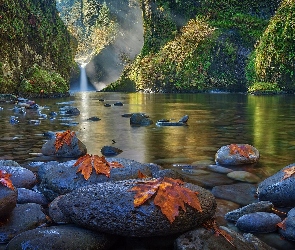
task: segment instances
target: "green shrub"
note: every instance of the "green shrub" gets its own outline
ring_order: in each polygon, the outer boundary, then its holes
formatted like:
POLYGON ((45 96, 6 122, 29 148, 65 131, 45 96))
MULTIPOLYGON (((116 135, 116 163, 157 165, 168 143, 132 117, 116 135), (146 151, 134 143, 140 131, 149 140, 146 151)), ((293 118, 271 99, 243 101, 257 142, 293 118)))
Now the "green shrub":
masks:
POLYGON ((263 82, 255 82, 254 84, 249 87, 248 88, 248 93, 255 94, 276 94, 281 92, 281 90, 277 83, 263 82))
POLYGON ((19 93, 24 94, 37 94, 42 93, 46 94, 59 93, 66 93, 69 89, 69 87, 64 78, 58 73, 54 72, 50 72, 46 70, 43 69, 36 64, 35 64, 30 68, 29 68, 24 78, 21 82, 19 89, 19 93))

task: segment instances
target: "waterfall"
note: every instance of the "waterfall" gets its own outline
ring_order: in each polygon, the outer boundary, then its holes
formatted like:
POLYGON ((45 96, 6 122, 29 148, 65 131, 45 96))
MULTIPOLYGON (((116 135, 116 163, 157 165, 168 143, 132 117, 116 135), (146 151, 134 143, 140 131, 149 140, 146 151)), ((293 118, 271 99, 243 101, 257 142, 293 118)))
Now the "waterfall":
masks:
POLYGON ((87 91, 88 89, 88 85, 86 73, 86 64, 81 64, 80 69, 80 91, 87 91))

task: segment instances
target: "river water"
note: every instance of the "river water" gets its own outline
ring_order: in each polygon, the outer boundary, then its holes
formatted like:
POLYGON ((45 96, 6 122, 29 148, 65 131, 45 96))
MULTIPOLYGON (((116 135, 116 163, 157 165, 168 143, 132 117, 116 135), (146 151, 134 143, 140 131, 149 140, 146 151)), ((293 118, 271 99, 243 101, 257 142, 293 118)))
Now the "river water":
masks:
POLYGON ((178 94, 108 93, 90 91, 73 93, 70 97, 55 99, 33 99, 40 107, 41 115, 35 110, 26 110, 26 114, 15 113, 13 109, 14 104, 0 103, 1 130, 0 141, 0 159, 12 159, 21 164, 35 159, 41 152, 41 148, 48 138, 44 136, 44 132, 49 131, 55 132, 69 129, 76 132, 79 139, 86 145, 88 153, 101 155, 100 149, 104 146, 114 146, 124 151, 118 157, 132 159, 144 163, 153 162, 168 168, 177 163, 214 163, 214 157, 216 152, 221 146, 233 143, 244 143, 251 144, 259 150, 261 156, 259 162, 255 168, 255 173, 260 177, 264 178, 273 174, 285 166, 295 162, 294 152, 295 148, 295 96, 256 96, 241 94, 218 93, 202 94, 178 94), (146 113, 155 124, 145 127, 130 127, 130 119, 121 115, 136 112, 146 113), (157 127, 155 122, 160 119, 170 119, 177 122, 183 115, 189 115, 188 126, 180 127, 157 127), (79 116, 65 116, 60 109, 65 106, 77 107, 81 112, 79 116), (10 116, 16 116, 18 123, 10 124, 10 116), (102 120, 94 121, 87 119, 91 117, 98 117, 102 120), (117 102, 122 102, 124 106, 113 106, 117 102), (49 113, 53 111, 58 114, 52 118, 49 113), (104 104, 112 104, 105 108, 104 104))

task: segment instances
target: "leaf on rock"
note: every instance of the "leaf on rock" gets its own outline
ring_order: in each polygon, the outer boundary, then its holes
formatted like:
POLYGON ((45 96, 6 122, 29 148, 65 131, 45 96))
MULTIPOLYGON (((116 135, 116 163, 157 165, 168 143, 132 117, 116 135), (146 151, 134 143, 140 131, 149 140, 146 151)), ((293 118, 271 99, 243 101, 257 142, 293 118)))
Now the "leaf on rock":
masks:
POLYGON ((284 230, 286 230, 286 223, 285 225, 286 221, 287 218, 284 219, 284 220, 277 224, 278 227, 284 230))
POLYGON ((284 174, 284 176, 282 180, 284 180, 292 176, 293 174, 294 176, 295 170, 295 166, 294 166, 287 168, 283 170, 284 174))
POLYGON ((251 146, 247 144, 243 145, 231 144, 229 145, 230 153, 231 154, 238 154, 243 157, 247 158, 251 157, 249 156, 254 154, 254 153, 251 146))
POLYGON ((80 172, 84 177, 86 181, 90 178, 93 168, 94 168, 97 174, 103 174, 107 176, 108 177, 110 177, 110 172, 111 168, 121 168, 124 166, 117 162, 108 162, 104 156, 99 157, 101 156, 95 155, 87 154, 83 156, 82 156, 78 159, 74 165, 75 166, 79 166, 77 173, 80 172))
POLYGON ((148 176, 144 174, 139 170, 138 171, 138 178, 141 179, 148 178, 148 176))
POLYGON ((137 207, 141 205, 155 194, 154 204, 160 207, 161 211, 167 218, 171 224, 175 219, 175 218, 179 213, 179 206, 186 212, 185 203, 201 212, 202 210, 199 200, 197 196, 198 193, 187 188, 182 185, 184 184, 181 180, 166 177, 148 181, 138 182, 138 185, 134 186, 130 191, 135 191, 136 193, 134 200, 134 206, 137 207))
POLYGON ((56 133, 56 139, 54 144, 55 146, 56 152, 65 144, 70 145, 73 137, 75 136, 75 132, 73 131, 67 130, 64 132, 56 133))
POLYGON ((234 247, 234 241, 231 235, 230 235, 224 230, 218 227, 218 226, 215 219, 213 218, 212 218, 203 223, 203 227, 206 229, 211 230, 211 229, 213 230, 215 235, 217 236, 221 235, 222 236, 234 247))
POLYGON ((11 174, 8 173, 4 170, 0 170, 0 183, 5 186, 13 190, 14 190, 14 187, 10 178, 11 174))

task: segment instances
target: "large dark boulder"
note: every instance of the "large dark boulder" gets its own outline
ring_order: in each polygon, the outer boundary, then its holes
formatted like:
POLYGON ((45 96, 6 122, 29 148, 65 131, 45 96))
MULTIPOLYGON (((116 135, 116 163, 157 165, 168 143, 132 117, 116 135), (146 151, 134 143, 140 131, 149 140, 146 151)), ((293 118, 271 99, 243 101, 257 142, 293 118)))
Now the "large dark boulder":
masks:
POLYGON ((180 209, 179 214, 171 224, 157 205, 154 204, 153 199, 147 201, 139 207, 134 207, 134 199, 135 193, 129 190, 136 185, 139 180, 128 180, 126 181, 110 182, 85 186, 72 192, 58 198, 58 206, 65 217, 69 218, 74 223, 89 229, 106 233, 124 236, 139 237, 169 235, 186 231, 201 225, 205 221, 214 216, 216 207, 216 202, 212 194, 208 191, 196 185, 185 183, 186 187, 196 192, 202 208, 202 213, 185 204, 186 212, 180 209))

